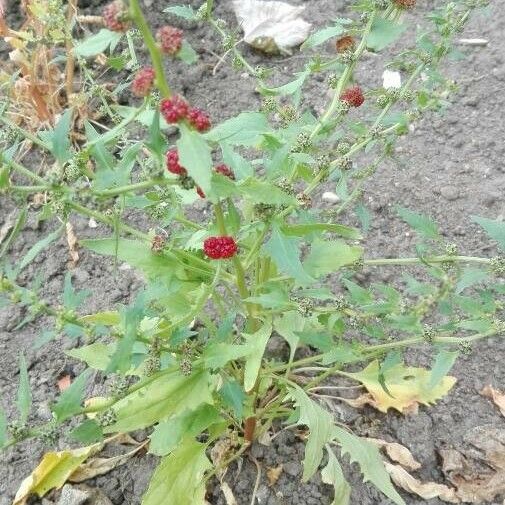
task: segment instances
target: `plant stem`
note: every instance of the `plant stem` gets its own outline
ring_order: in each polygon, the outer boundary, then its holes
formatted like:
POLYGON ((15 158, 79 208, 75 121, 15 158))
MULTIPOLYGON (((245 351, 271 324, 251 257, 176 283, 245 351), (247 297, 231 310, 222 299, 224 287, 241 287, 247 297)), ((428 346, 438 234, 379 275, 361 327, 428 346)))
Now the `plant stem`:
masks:
POLYGON ((151 59, 156 76, 156 84, 163 98, 169 98, 171 94, 170 88, 165 77, 162 60, 162 55, 147 23, 144 16, 138 0, 130 0, 130 14, 141 33, 144 41, 149 51, 151 59))
POLYGON ((422 258, 413 257, 399 258, 366 259, 365 259, 363 264, 371 266, 394 265, 402 265, 415 264, 432 263, 455 262, 488 264, 491 260, 487 258, 467 256, 459 256, 441 255, 443 256, 438 256, 422 258))
POLYGON ((97 196, 109 197, 123 194, 142 189, 147 189, 156 186, 161 186, 174 185, 179 183, 174 179, 162 178, 164 179, 156 179, 135 183, 106 190, 97 191, 93 191, 93 194, 97 196))

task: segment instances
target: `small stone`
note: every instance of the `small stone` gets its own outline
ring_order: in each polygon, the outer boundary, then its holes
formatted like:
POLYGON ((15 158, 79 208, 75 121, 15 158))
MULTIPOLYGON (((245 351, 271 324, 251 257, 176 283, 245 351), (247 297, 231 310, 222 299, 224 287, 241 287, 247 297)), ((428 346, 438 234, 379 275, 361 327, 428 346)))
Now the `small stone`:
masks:
POLYGON ((73 276, 77 284, 85 283, 89 278, 90 277, 89 273, 85 270, 81 268, 77 268, 73 270, 73 276))
POLYGON ((322 196, 322 200, 326 202, 333 203, 337 203, 340 199, 336 193, 327 191, 329 192, 324 192, 322 196))
POLYGON ((453 201, 458 199, 460 195, 459 191, 456 187, 452 186, 444 186, 440 189, 440 193, 446 200, 451 201, 453 201))
POLYGON ((62 488, 60 497, 56 505, 83 505, 91 497, 91 493, 87 490, 85 491, 67 484, 62 488))
POLYGON ((289 475, 293 476, 294 477, 298 476, 301 473, 302 469, 301 464, 295 461, 291 461, 284 464, 283 465, 283 471, 289 475))

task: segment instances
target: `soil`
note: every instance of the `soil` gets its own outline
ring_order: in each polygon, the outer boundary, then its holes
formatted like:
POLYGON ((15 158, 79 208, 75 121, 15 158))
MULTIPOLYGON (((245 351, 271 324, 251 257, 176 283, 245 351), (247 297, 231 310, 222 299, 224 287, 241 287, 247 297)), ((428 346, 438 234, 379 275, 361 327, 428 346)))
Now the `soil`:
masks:
MULTIPOLYGON (((446 71, 460 86, 448 109, 442 115, 430 115, 419 122, 412 133, 398 143, 393 159, 383 164, 366 186, 365 202, 373 216, 366 241, 370 258, 412 254, 415 238, 396 216, 393 208, 398 204, 430 215, 439 222, 446 238, 468 254, 497 255, 493 246, 470 219, 471 215, 505 219, 505 170, 504 153, 505 123, 502 112, 505 95, 505 19, 496 5, 494 14, 489 16, 476 15, 460 37, 489 39, 488 46, 464 47, 465 59, 447 65, 446 71)), ((359 432, 405 444, 423 465, 416 475, 423 480, 443 481, 437 450, 444 448, 465 449, 465 435, 476 426, 491 425, 504 428, 504 421, 495 407, 477 393, 487 384, 505 388, 504 350, 499 337, 479 342, 471 355, 459 359, 451 373, 459 379, 451 393, 431 408, 421 408, 417 415, 378 414, 369 410, 359 413, 339 404, 331 405, 337 417, 359 432)), ((35 350, 34 341, 47 324, 43 319, 16 330, 24 311, 10 307, 0 309, 0 388, 3 406, 8 415, 13 412, 17 386, 18 356, 22 351, 27 357, 34 404, 31 420, 40 422, 50 417, 49 403, 57 394, 56 380, 63 373, 78 374, 82 369, 63 352, 79 344, 78 340, 64 339, 35 350)), ((226 65, 221 65, 214 76, 212 71, 220 51, 218 41, 204 28, 177 21, 200 54, 200 62, 188 69, 177 63, 170 72, 174 88, 194 103, 209 111, 215 123, 246 109, 256 109, 259 103, 248 75, 235 73, 226 65)), ((306 484, 299 484, 304 445, 292 432, 282 432, 269 447, 256 444, 250 454, 261 464, 262 474, 257 494, 258 504, 325 505, 331 503, 331 488, 316 477, 306 484), (275 486, 268 486, 266 470, 283 464, 283 471, 275 486)), ((73 270, 74 283, 78 289, 89 289, 94 293, 82 311, 97 311, 118 303, 128 303, 142 282, 131 269, 116 269, 110 260, 82 250, 80 262, 73 270)), ((139 504, 157 459, 149 456, 143 456, 88 484, 99 488, 115 504, 139 504)), ((30 441, 0 455, 0 505, 9 505, 21 481, 36 465, 45 450, 38 441, 30 441)), ((40 254, 22 276, 27 281, 42 274, 45 299, 58 303, 68 260, 67 246, 62 240, 40 254)), ((230 484, 239 505, 249 504, 257 473, 255 464, 246 456, 240 470, 232 466, 224 479, 230 484)), ((349 3, 337 0, 310 0, 302 2, 307 7, 305 17, 316 26, 322 26, 331 18, 346 15, 349 3)), ((254 63, 274 67, 274 81, 285 82, 292 71, 301 68, 304 60, 298 55, 268 58, 251 51, 248 55, 254 63)), ((346 472, 353 487, 351 505, 377 505, 391 503, 371 486, 362 483, 356 468, 347 466, 346 472)), ((31 214, 27 228, 11 249, 11 258, 14 262, 50 230, 45 222, 39 225, 31 214)), ((379 85, 382 77, 381 59, 368 56, 359 69, 360 82, 365 88, 379 85)), ((309 105, 319 111, 326 101, 326 85, 317 79, 312 82, 309 105)), ((89 229, 87 220, 75 216, 72 220, 78 237, 108 234, 106 228, 89 229)), ((363 272, 363 279, 393 282, 399 271, 382 268, 363 272)), ((148 16, 155 27, 167 17, 161 12, 167 3, 149 0, 148 16)), ((429 365, 431 354, 417 349, 408 354, 409 363, 429 365)), ((210 487, 208 499, 212 505, 226 504, 220 487, 210 487)), ((0 201, 0 227, 14 206, 11 201, 3 196, 0 201)), ((230 22, 234 21, 228 2, 216 1, 218 14, 230 22)), ((89 394, 100 394, 104 381, 98 374, 90 385, 89 394)), ((408 505, 424 503, 412 495, 403 494, 408 505)), ((19 2, 8 2, 9 14, 15 18, 19 2)), ((418 11, 428 11, 435 3, 421 0, 418 11)), ((101 2, 81 1, 88 13, 101 2)), ((42 502, 48 505, 59 500, 56 492, 42 502)), ((435 498, 430 503, 440 505, 444 503, 435 498)), ((421 19, 410 16, 412 25, 421 19)), ((137 226, 147 226, 146 222, 138 221, 137 226)), ((334 190, 330 183, 324 190, 334 190)))

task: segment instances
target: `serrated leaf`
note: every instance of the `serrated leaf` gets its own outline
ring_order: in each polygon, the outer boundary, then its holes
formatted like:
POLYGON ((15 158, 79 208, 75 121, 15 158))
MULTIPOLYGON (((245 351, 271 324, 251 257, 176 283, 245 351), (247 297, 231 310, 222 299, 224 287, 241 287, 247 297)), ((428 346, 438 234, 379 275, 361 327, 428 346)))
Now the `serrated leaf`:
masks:
POLYGON ((466 268, 463 272, 456 286, 455 290, 456 294, 459 294, 467 288, 468 288, 484 281, 488 278, 488 273, 484 270, 472 268, 466 268))
POLYGON ((398 215, 414 229, 426 238, 435 239, 439 238, 439 233, 437 224, 430 218, 426 216, 419 214, 402 207, 397 207, 397 211, 398 215))
POLYGON ((505 221, 495 220, 490 219, 477 216, 472 216, 473 221, 479 224, 491 238, 497 242, 501 248, 505 250, 505 221))
POLYGON ((306 285, 314 282, 314 278, 308 274, 302 265, 300 258, 299 241, 293 238, 284 235, 278 226, 273 225, 271 236, 267 243, 263 247, 264 251, 269 254, 279 270, 280 271, 292 277, 301 285, 306 285))
POLYGON ((335 24, 337 25, 326 27, 317 31, 309 36, 306 40, 300 47, 301 50, 312 48, 322 44, 331 38, 336 37, 344 32, 344 27, 340 24, 335 24))
POLYGON ((204 403, 213 404, 211 379, 207 371, 196 370, 189 376, 182 375, 178 369, 168 373, 164 373, 144 386, 139 388, 116 402, 113 406, 117 419, 115 423, 105 428, 104 433, 131 431, 148 427, 185 409, 194 409, 204 403))
POLYGON ((195 10, 189 5, 179 5, 175 6, 171 6, 166 8, 163 12, 169 13, 187 20, 196 20, 197 18, 195 10))
POLYGON ((19 385, 17 395, 17 407, 19 414, 21 423, 24 424, 27 420, 32 404, 32 398, 26 362, 25 358, 21 353, 19 360, 19 385))
POLYGON ((363 477, 364 482, 370 482, 378 488, 384 494, 398 505, 405 505, 405 503, 394 487, 382 461, 378 448, 371 443, 335 425, 333 431, 333 436, 341 447, 342 455, 349 454, 351 464, 355 462, 359 464, 363 477))
POLYGON ((268 321, 256 332, 252 334, 243 334, 246 343, 245 344, 249 349, 244 368, 244 388, 247 393, 254 388, 260 370, 263 357, 267 343, 272 333, 272 324, 268 321))
POLYGON ((238 345, 221 342, 212 342, 206 346, 202 355, 202 359, 205 364, 205 367, 211 369, 217 369, 221 368, 230 361, 245 357, 251 350, 245 345, 238 345))
POLYGON ((239 154, 234 151, 232 147, 225 142, 221 142, 220 145, 223 157, 223 160, 225 164, 232 168, 236 178, 239 181, 247 178, 252 176, 254 171, 250 162, 243 157, 239 154))
POLYGON ((81 405, 84 398, 86 385, 87 381, 91 374, 91 370, 86 370, 75 378, 71 385, 66 389, 63 392, 58 399, 57 403, 51 408, 58 422, 60 423, 72 416, 81 410, 81 405))
POLYGON ((358 260, 363 255, 363 249, 358 246, 350 246, 342 241, 324 241, 320 239, 316 239, 312 244, 310 252, 303 264, 306 271, 311 275, 317 278, 327 274, 334 273, 344 266, 352 264, 358 260))
POLYGON ((448 351, 444 349, 441 349, 436 356, 430 375, 428 386, 430 388, 434 388, 443 380, 446 375, 452 368, 459 354, 459 351, 448 351))
POLYGON ((224 404, 231 408, 236 418, 242 419, 243 415, 244 402, 247 396, 244 391, 241 385, 237 381, 233 380, 226 380, 221 388, 218 392, 224 404))
POLYGON ((271 133, 272 130, 265 115, 258 112, 243 112, 238 115, 223 122, 207 132, 204 136, 208 141, 219 143, 224 142, 229 145, 233 145, 254 146, 260 142, 262 134, 271 133))
POLYGON ((334 486, 334 498, 331 505, 348 505, 350 498, 351 488, 344 476, 340 465, 331 448, 327 446, 328 462, 326 466, 321 471, 321 475, 323 483, 334 486))
POLYGON ((76 291, 72 284, 72 277, 69 271, 65 276, 64 284, 64 288, 62 298, 63 304, 65 308, 74 310, 80 307, 86 298, 88 298, 92 293, 88 290, 76 291))
POLYGON ((301 90, 306 80, 310 74, 310 70, 305 70, 294 75, 297 75, 296 79, 278 87, 272 88, 261 87, 261 92, 268 95, 273 95, 284 96, 295 95, 294 99, 295 103, 299 103, 301 90))
POLYGON ((101 29, 97 34, 91 36, 79 43, 74 48, 74 54, 78 56, 85 57, 93 56, 103 52, 111 46, 116 46, 122 36, 122 32, 116 32, 105 29, 101 29))
POLYGON ((90 368, 103 371, 107 369, 110 359, 113 350, 110 345, 107 345, 100 342, 96 342, 86 346, 65 351, 65 354, 85 362, 90 368))
POLYGON ((428 406, 447 394, 456 382, 456 378, 449 376, 443 377, 436 387, 430 387, 431 372, 423 368, 406 367, 400 363, 383 371, 383 380, 388 392, 384 388, 380 381, 380 368, 379 363, 376 359, 360 372, 354 373, 345 373, 345 375, 362 383, 370 393, 373 398, 374 406, 382 412, 387 412, 388 408, 393 408, 401 412, 421 404, 428 406))
POLYGON ((91 419, 87 419, 84 421, 70 432, 70 437, 80 443, 87 444, 102 441, 103 437, 103 432, 101 427, 95 420, 91 419))
POLYGON ((67 161, 72 156, 71 147, 69 136, 73 109, 70 108, 65 111, 57 123, 51 136, 51 152, 61 165, 67 161))
POLYGON ((189 42, 183 40, 180 50, 176 53, 176 57, 185 63, 189 65, 193 64, 198 61, 198 55, 189 42))
POLYGON ((253 178, 249 178, 240 182, 238 188, 242 195, 255 204, 262 203, 276 205, 287 205, 292 204, 296 201, 291 196, 269 183, 253 178))
POLYGON ((309 398, 305 392, 299 386, 289 388, 288 396, 294 400, 295 407, 298 407, 300 413, 298 421, 298 424, 307 426, 309 430, 309 435, 306 444, 305 455, 303 463, 304 468, 302 480, 306 482, 312 477, 317 470, 323 458, 323 447, 332 440, 334 436, 334 424, 331 414, 309 398))
POLYGON ((100 443, 86 447, 58 452, 49 452, 44 455, 40 463, 31 474, 31 475, 24 479, 14 498, 13 505, 24 505, 30 495, 36 495, 40 498, 53 489, 57 489, 61 488, 72 474, 87 458, 101 450, 104 445, 100 443))
POLYGON ((210 191, 211 185, 212 166, 213 165, 210 148, 202 135, 196 131, 190 129, 181 123, 180 128, 180 137, 177 142, 180 164, 185 167, 188 173, 203 190, 207 195, 210 191))
POLYGON ((380 51, 397 40, 407 28, 407 24, 402 24, 388 20, 381 17, 379 17, 374 20, 371 31, 367 39, 367 47, 375 51, 380 51))
POLYGON ((192 504, 197 505, 203 504, 206 490, 204 475, 212 466, 206 455, 207 445, 197 442, 192 437, 186 437, 178 448, 169 455, 163 458, 154 473, 148 488, 142 500, 142 505, 192 504))
POLYGON ((150 436, 149 452, 158 456, 165 456, 175 449, 184 437, 194 437, 198 435, 210 426, 223 420, 217 409, 212 406, 207 404, 203 404, 192 411, 186 410, 182 414, 174 416, 158 424, 150 436))
POLYGON ((64 228, 64 226, 60 226, 59 228, 42 239, 32 246, 16 267, 16 271, 18 274, 27 266, 33 261, 36 256, 50 245, 50 244, 61 236, 64 228))

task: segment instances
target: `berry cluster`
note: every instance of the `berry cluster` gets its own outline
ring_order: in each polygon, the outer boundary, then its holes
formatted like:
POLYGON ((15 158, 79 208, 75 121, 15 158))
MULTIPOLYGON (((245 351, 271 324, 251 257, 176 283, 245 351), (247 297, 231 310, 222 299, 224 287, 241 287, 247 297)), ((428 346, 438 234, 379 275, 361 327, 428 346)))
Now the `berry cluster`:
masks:
POLYGON ((348 35, 342 37, 337 40, 335 45, 337 53, 343 53, 349 51, 353 51, 355 47, 355 43, 353 37, 348 35))
POLYGON ((364 103, 365 99, 364 95, 360 87, 356 85, 351 87, 347 89, 341 94, 340 99, 347 104, 352 107, 359 107, 364 103))
POLYGON ((181 97, 176 95, 161 101, 160 106, 160 110, 167 123, 173 124, 185 119, 199 132, 206 132, 211 126, 210 118, 205 112, 198 108, 190 107, 188 103, 181 97))
POLYGON ((173 149, 167 152, 166 157, 167 170, 172 173, 176 175, 183 176, 187 175, 187 170, 179 164, 179 156, 177 150, 173 149))
POLYGON ((105 7, 102 13, 104 24, 109 30, 119 32, 123 32, 127 30, 129 26, 128 11, 125 5, 122 0, 114 0, 105 7))
POLYGON ((231 180, 235 180, 235 175, 231 168, 224 164, 218 164, 214 169, 216 172, 221 174, 226 177, 230 178, 231 180))
POLYGON ((156 38, 159 44, 161 50, 164 54, 173 55, 177 54, 182 47, 182 43, 183 31, 179 29, 169 25, 165 25, 158 30, 156 34, 156 38))
POLYGON ((151 67, 144 67, 138 71, 134 78, 132 82, 132 91, 135 96, 142 97, 148 96, 153 86, 154 81, 155 77, 155 70, 151 67))
POLYGON ((207 238, 204 242, 204 247, 203 247, 205 255, 212 259, 225 259, 233 257, 237 252, 238 248, 236 243, 233 237, 227 236, 218 236, 216 237, 211 237, 207 238))

